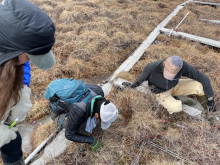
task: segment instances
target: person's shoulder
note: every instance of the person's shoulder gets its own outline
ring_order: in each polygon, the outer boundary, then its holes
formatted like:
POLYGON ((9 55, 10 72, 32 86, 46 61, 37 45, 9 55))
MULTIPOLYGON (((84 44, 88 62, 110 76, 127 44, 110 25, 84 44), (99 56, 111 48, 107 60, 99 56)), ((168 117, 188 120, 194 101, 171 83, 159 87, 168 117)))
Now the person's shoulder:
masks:
POLYGON ((161 65, 161 63, 162 63, 166 60, 157 60, 159 61, 155 61, 147 64, 146 67, 151 67, 149 68, 153 67, 157 67, 161 65))
POLYGON ((191 65, 184 60, 183 61, 183 68, 185 68, 191 66, 191 65))
POLYGON ((184 64, 187 65, 185 64, 189 65, 188 64, 184 59, 183 61, 183 66, 184 64))
POLYGON ((31 90, 30 87, 29 87, 26 85, 24 85, 23 88, 20 89, 20 91, 23 95, 23 93, 27 94, 31 94, 31 90))

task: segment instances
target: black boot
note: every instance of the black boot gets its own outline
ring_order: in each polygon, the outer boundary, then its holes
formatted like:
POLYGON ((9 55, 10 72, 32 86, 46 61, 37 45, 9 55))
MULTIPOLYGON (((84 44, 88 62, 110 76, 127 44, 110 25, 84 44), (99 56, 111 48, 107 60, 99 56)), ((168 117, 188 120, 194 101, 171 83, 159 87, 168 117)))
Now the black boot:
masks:
POLYGON ((196 101, 195 100, 191 98, 186 96, 178 95, 179 96, 174 96, 175 99, 179 100, 184 104, 188 105, 189 106, 195 106, 196 105, 196 101))
POLYGON ((202 115, 203 117, 207 119, 208 111, 207 104, 208 100, 206 96, 205 95, 199 96, 197 94, 196 98, 197 96, 197 99, 203 108, 202 115))

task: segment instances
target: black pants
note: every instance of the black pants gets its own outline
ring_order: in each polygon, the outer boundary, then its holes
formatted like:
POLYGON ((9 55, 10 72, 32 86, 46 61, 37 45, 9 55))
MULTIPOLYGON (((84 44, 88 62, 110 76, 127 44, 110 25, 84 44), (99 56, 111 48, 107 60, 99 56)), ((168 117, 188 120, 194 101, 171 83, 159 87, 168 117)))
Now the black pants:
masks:
POLYGON ((19 132, 16 132, 17 135, 16 139, 15 139, 11 141, 7 144, 1 147, 0 149, 1 153, 1 157, 2 157, 4 163, 14 163, 20 160, 23 155, 21 147, 22 143, 22 140, 19 132))

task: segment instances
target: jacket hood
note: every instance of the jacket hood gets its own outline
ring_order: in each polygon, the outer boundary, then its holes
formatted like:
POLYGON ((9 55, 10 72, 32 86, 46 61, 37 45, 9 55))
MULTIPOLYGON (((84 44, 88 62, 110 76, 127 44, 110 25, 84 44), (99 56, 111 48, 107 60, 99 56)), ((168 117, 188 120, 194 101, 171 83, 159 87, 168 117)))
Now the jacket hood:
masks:
POLYGON ((38 7, 32 3, 27 0, 5 0, 0 3, 0 51, 1 55, 0 60, 0 64, 25 52, 35 55, 41 55, 49 52, 51 49, 55 41, 54 35, 55 31, 55 27, 52 21, 49 16, 45 13, 38 7))

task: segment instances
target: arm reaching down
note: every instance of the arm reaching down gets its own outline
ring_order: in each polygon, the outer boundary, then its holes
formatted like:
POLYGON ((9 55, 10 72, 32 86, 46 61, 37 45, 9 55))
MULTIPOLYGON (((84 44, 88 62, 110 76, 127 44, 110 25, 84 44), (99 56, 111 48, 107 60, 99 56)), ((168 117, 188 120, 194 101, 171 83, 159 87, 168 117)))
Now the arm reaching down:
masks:
POLYGON ((65 133, 65 137, 69 140, 71 141, 83 143, 87 143, 92 144, 94 140, 94 137, 90 136, 88 136, 78 133, 79 128, 81 124, 85 121, 86 117, 86 116, 85 112, 74 105, 72 105, 72 107, 69 111, 65 133))

